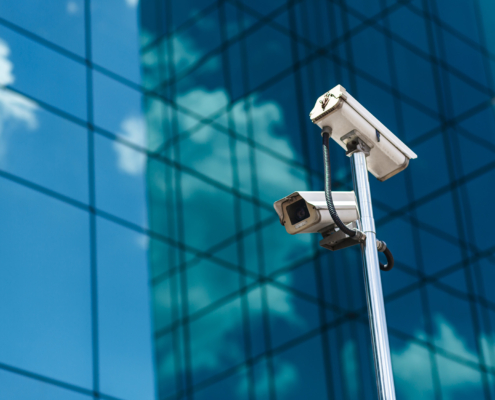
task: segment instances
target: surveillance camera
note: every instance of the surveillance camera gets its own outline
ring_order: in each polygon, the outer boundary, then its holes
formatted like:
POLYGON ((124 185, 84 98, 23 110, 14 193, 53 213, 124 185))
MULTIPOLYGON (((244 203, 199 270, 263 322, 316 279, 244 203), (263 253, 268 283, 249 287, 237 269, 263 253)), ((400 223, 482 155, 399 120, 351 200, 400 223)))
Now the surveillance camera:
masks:
POLYGON ((406 168, 410 159, 414 159, 418 156, 402 142, 344 89, 340 84, 320 97, 310 114, 311 121, 321 128, 329 132, 334 140, 351 155, 357 147, 368 154, 367 161, 368 170, 380 181, 384 181, 406 168))
MULTIPOLYGON (((322 232, 335 225, 334 221, 329 213, 325 197, 325 192, 321 191, 313 192, 302 191, 296 192, 274 203, 274 207, 280 219, 281 224, 284 225, 289 234, 308 233, 322 232)), ((359 216, 354 191, 348 192, 332 192, 332 195, 337 213, 344 224, 348 224, 359 219, 359 216)))

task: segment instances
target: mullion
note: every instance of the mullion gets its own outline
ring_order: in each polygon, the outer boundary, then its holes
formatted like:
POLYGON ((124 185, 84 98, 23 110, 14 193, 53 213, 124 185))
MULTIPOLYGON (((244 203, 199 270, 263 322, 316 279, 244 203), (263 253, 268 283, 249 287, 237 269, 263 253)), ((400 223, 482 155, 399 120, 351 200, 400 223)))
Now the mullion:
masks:
MULTIPOLYGON (((238 274, 239 280, 239 290, 235 295, 240 298, 241 308, 243 337, 244 341, 244 356, 246 360, 252 359, 251 330, 249 311, 249 305, 247 292, 242 292, 243 288, 247 286, 247 280, 245 274, 238 274)), ((242 205, 238 197, 233 198, 234 204, 233 215, 235 226, 235 242, 237 254, 237 263, 241 268, 245 268, 245 251, 243 238, 242 205)), ((230 59, 230 48, 226 48, 222 53, 222 70, 229 104, 227 114, 229 130, 236 131, 235 121, 232 115, 232 81, 230 59)), ((236 154, 237 150, 237 140, 230 135, 229 140, 230 164, 233 180, 232 185, 236 190, 240 190, 240 181, 236 154)), ((219 21, 219 26, 222 45, 228 41, 227 27, 226 9, 224 0, 218 0, 217 4, 219 21)), ((255 379, 253 365, 249 363, 247 365, 248 389, 248 394, 249 400, 255 400, 255 379)), ((239 19, 237 23, 239 26, 239 19)))

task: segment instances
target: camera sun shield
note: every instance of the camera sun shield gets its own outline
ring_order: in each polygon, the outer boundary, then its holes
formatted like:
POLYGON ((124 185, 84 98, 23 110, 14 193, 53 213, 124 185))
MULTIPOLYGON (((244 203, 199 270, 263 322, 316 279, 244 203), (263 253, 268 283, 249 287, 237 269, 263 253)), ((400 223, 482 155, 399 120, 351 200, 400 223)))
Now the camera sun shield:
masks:
POLYGON ((310 114, 311 121, 323 129, 331 128, 331 136, 343 149, 348 150, 349 141, 361 140, 369 150, 367 161, 368 170, 380 181, 384 181, 393 176, 407 167, 410 159, 414 159, 418 156, 400 140, 344 89, 340 84, 319 98, 310 114))

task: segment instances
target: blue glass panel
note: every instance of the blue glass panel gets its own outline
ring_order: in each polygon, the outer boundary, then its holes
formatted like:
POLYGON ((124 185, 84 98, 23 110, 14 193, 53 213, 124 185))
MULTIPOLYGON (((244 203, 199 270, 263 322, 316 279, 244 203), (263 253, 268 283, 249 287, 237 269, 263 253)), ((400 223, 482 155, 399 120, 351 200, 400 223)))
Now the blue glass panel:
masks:
POLYGON ((308 190, 306 180, 306 173, 304 169, 296 166, 285 160, 280 160, 262 151, 256 151, 257 169, 259 189, 261 200, 271 205, 275 201, 280 199, 288 195, 296 190, 308 190))
POLYGON ((368 2, 365 0, 351 0, 346 3, 347 8, 351 10, 353 15, 358 13, 369 18, 373 16, 381 11, 380 2, 368 2))
POLYGON ((86 119, 86 78, 84 65, 60 54, 20 35, 9 30, 4 27, 0 27, 0 59, 7 73, 2 78, 2 85, 8 85, 19 91, 51 105, 82 119, 86 119))
POLYGON ((304 263, 309 256, 314 253, 311 244, 311 236, 306 234, 289 236, 277 220, 264 228, 261 232, 263 243, 265 266, 266 270, 269 274, 284 268, 293 266, 299 263, 304 263))
POLYGON ((268 366, 265 357, 260 362, 253 366, 254 382, 254 388, 255 394, 257 399, 262 399, 264 400, 269 399, 270 394, 269 391, 268 366))
POLYGON ((459 32, 464 36, 474 41, 479 41, 479 32, 477 24, 476 6, 475 3, 458 0, 448 1, 450 0, 439 0, 436 5, 437 6, 432 7, 434 16, 441 18, 442 22, 459 32))
POLYGON ((438 368, 439 374, 442 384, 442 388, 441 390, 443 395, 453 400, 459 400, 464 399, 468 396, 472 396, 474 398, 482 398, 484 393, 482 379, 480 371, 462 363, 445 358, 441 356, 437 356, 438 368))
POLYGON ((82 202, 88 203, 87 129, 63 119, 40 108, 35 104, 11 92, 3 90, 0 94, 0 102, 5 113, 1 123, 2 135, 0 147, 0 166, 2 170, 82 202))
POLYGON ((466 188, 470 201, 470 202, 475 209, 480 210, 480 212, 473 213, 472 218, 473 223, 476 228, 475 236, 476 242, 480 249, 487 249, 492 247, 494 242, 484 235, 489 234, 491 223, 486 223, 489 221, 495 221, 495 212, 491 204, 491 196, 487 196, 487 182, 494 182, 495 176, 495 172, 490 168, 485 174, 481 174, 470 182, 466 184, 466 188))
MULTIPOLYGON (((180 145, 180 155, 182 160, 187 163, 188 167, 191 168, 224 185, 229 186, 233 184, 231 151, 229 137, 224 133, 218 131, 210 126, 206 126, 196 129, 193 135, 187 140, 182 141, 180 145)), ((246 161, 239 167, 244 169, 246 161)))
MULTIPOLYGON (((250 96, 250 111, 247 116, 252 125, 253 139, 263 147, 263 151, 271 153, 288 163, 294 164, 293 160, 302 163, 308 162, 306 150, 309 146, 311 152, 313 145, 320 151, 319 129, 306 118, 313 106, 312 102, 307 105, 309 108, 303 112, 299 109, 299 102, 291 98, 296 89, 293 77, 288 77, 271 85, 268 89, 250 96), (306 126, 301 129, 300 121, 301 117, 306 126)), ((301 70, 301 73, 311 73, 307 68, 301 70)))
MULTIPOLYGON (((480 270, 473 273, 476 277, 476 291, 479 296, 482 296, 492 303, 495 303, 495 295, 494 291, 490 290, 490 284, 495 278, 495 270, 493 267, 494 260, 490 257, 489 259, 485 259, 477 260, 474 267, 480 270)), ((493 358, 493 363, 495 363, 495 358, 493 358)), ((486 330, 492 330, 487 327, 486 330)))
POLYGON ((97 219, 98 255, 98 312, 99 322, 98 327, 99 335, 100 387, 102 392, 119 398, 132 399, 155 399, 152 347, 152 326, 149 306, 150 296, 147 252, 148 248, 148 237, 102 219, 97 219))
POLYGON ((317 299, 312 302, 302 299, 289 291, 279 287, 267 285, 267 295, 270 318, 270 324, 272 332, 276 332, 272 340, 272 345, 277 348, 289 341, 294 339, 317 328, 319 323, 317 299))
POLYGON ((84 57, 85 46, 84 17, 84 0, 75 0, 52 2, 25 0, 20 0, 14 3, 4 2, 0 3, 0 15, 9 23, 15 24, 59 46, 61 46, 84 57))
POLYGON ((176 29, 190 20, 196 16, 205 14, 204 10, 210 9, 211 4, 215 1, 211 0, 188 0, 178 3, 174 3, 173 7, 171 7, 172 11, 172 17, 173 25, 168 29, 176 29))
POLYGON ((345 398, 348 396, 347 391, 347 386, 345 380, 345 371, 343 367, 341 350, 344 346, 344 335, 340 325, 338 326, 334 327, 326 333, 328 338, 329 346, 329 352, 330 356, 328 359, 331 372, 331 379, 329 382, 330 391, 335 398, 345 398))
POLYGON ((169 334, 158 337, 155 342, 157 371, 157 384, 159 392, 161 396, 167 396, 173 394, 178 389, 176 385, 176 369, 181 367, 183 361, 175 355, 180 354, 174 341, 174 334, 169 334))
POLYGON ((373 28, 369 28, 353 36, 352 41, 352 47, 354 62, 362 68, 364 68, 368 74, 371 74, 374 78, 378 79, 388 85, 390 85, 390 77, 385 38, 384 35, 378 32, 373 28))
POLYGON ((146 227, 148 223, 145 180, 146 168, 146 157, 144 153, 135 150, 126 145, 95 134, 96 196, 96 204, 99 209, 142 227, 146 227))
POLYGON ((267 339, 265 335, 261 335, 260 332, 264 332, 264 328, 265 324, 264 315, 268 316, 264 311, 268 312, 268 307, 264 308, 267 301, 266 290, 264 294, 259 286, 248 292, 248 299, 251 331, 250 332, 252 355, 256 356, 265 351, 266 351, 266 343, 267 339))
POLYGON ((304 262, 306 263, 296 269, 291 270, 276 277, 276 281, 281 283, 287 286, 293 287, 298 290, 314 297, 316 293, 315 270, 315 264, 321 264, 321 262, 315 261, 304 262))
POLYGON ((94 121, 97 126, 120 136, 126 140, 141 147, 147 148, 147 139, 145 123, 141 112, 142 102, 142 96, 140 92, 114 80, 102 74, 96 72, 93 74, 94 80, 94 121))
POLYGON ((1 192, 9 195, 0 198, 0 207, 4 229, 0 243, 3 264, 0 291, 1 303, 10 305, 0 308, 0 318, 3 327, 0 331, 0 342, 2 346, 0 361, 9 365, 79 386, 92 389, 91 297, 90 274, 89 215, 84 211, 12 182, 2 179, 0 183, 1 192))
POLYGON ((420 57, 409 50, 398 44, 393 43, 393 52, 397 67, 397 72, 399 88, 402 92, 413 100, 412 104, 419 103, 419 108, 432 112, 434 116, 437 112, 437 101, 436 97, 434 79, 432 71, 432 65, 426 60, 420 57), (406 69, 405 66, 412 66, 406 69))
POLYGON ((445 146, 446 137, 440 133, 432 137, 428 140, 414 147, 418 155, 418 159, 411 162, 411 174, 413 178, 413 186, 416 199, 423 198, 427 195, 443 187, 448 184, 449 174, 449 160, 447 152, 449 150, 445 146))
POLYGON ((177 275, 175 275, 165 280, 157 281, 154 285, 152 290, 153 294, 154 328, 156 332, 168 329, 173 321, 173 316, 177 319, 178 310, 177 297, 178 286, 177 275))
POLYGON ((249 56, 247 68, 249 72, 251 88, 255 88, 282 72, 286 68, 292 64, 291 51, 289 39, 287 36, 268 26, 264 26, 247 37, 246 42, 247 49, 249 56))
POLYGON ((407 103, 401 103, 401 109, 405 134, 402 140, 417 153, 419 158, 423 155, 416 150, 415 139, 423 138, 423 140, 433 134, 440 130, 440 117, 430 115, 407 103))
POLYGON ((265 2, 261 0, 257 0, 251 1, 253 0, 246 2, 247 1, 243 1, 249 5, 249 6, 257 11, 266 14, 272 13, 275 9, 283 8, 281 7, 286 4, 286 3, 281 0, 277 0, 269 2, 265 2))
POLYGON ((275 373, 274 379, 278 397, 290 400, 300 399, 306 397, 313 399, 327 399, 326 392, 321 345, 321 339, 317 336, 274 357, 275 373))
POLYGON ((227 190, 222 190, 211 185, 203 181, 196 177, 183 173, 181 177, 182 184, 183 204, 183 220, 185 236, 189 245, 196 249, 205 250, 231 236, 235 230, 233 217, 234 213, 233 205, 234 201, 234 197, 229 194, 227 190), (197 224, 200 217, 201 223, 197 224))
POLYGON ((437 289, 430 286, 428 292, 430 302, 435 305, 434 323, 435 327, 434 342, 438 347, 464 359, 475 362, 479 362, 477 348, 478 334, 475 330, 475 320, 472 314, 472 308, 468 302, 463 298, 455 297, 443 291, 437 289))
POLYGON ((86 390, 84 394, 48 383, 36 379, 30 378, 14 373, 2 370, 0 372, 0 383, 2 390, 1 396, 2 400, 23 400, 27 399, 48 400, 89 400, 93 398, 90 394, 90 390, 86 390))
POLYGON ((139 0, 112 0, 103 2, 92 2, 91 18, 92 26, 92 49, 93 61, 97 64, 136 83, 140 83, 140 74, 138 53, 139 49, 138 15, 139 5, 139 0))
POLYGON ((428 39, 426 27, 427 26, 422 16, 422 10, 417 8, 413 5, 408 8, 404 7, 399 8, 393 15, 388 17, 389 22, 392 32, 408 42, 412 45, 418 47, 424 52, 428 52, 428 39))
MULTIPOLYGON (((448 73, 448 82, 452 94, 451 100, 453 111, 457 117, 465 113, 468 115, 481 106, 479 105, 490 103, 493 96, 493 92, 477 84, 463 80, 452 73, 448 73)), ((479 79, 484 80, 483 72, 480 76, 478 70, 479 79)), ((475 70, 475 67, 470 67, 474 70, 475 70)), ((454 115, 449 116, 454 118, 454 115)), ((471 73, 475 73, 473 70, 471 73)))
POLYGON ((423 306, 420 291, 408 289, 410 290, 400 289, 395 291, 392 295, 385 298, 387 322, 390 331, 396 329, 400 331, 419 338, 424 338, 426 329, 425 326, 425 316, 423 313, 423 306))
POLYGON ((431 400, 436 398, 435 393, 433 373, 431 364, 431 360, 434 355, 430 354, 428 349, 411 341, 407 342, 391 336, 390 343, 396 390, 398 395, 405 399, 414 399, 419 398, 431 400))
MULTIPOLYGON (((495 136, 487 133, 495 130, 495 117, 493 104, 490 102, 485 105, 479 112, 473 115, 470 115, 460 121, 459 125, 461 129, 461 135, 469 133, 471 137, 475 137, 479 140, 475 140, 475 142, 480 144, 480 147, 485 147, 490 150, 494 149, 495 141, 495 136)), ((466 167, 470 167, 467 164, 466 167)))
POLYGON ((345 339, 341 342, 341 346, 333 356, 339 359, 342 370, 342 381, 343 389, 346 398, 356 399, 360 399, 364 397, 363 390, 362 360, 360 360, 360 355, 363 353, 358 339, 356 325, 353 321, 337 328, 341 331, 345 339))
POLYGON ((241 305, 240 300, 237 299, 190 323, 190 332, 192 364, 192 370, 195 384, 211 376, 219 373, 244 361, 242 329, 242 322, 241 305), (211 329, 214 325, 215 329, 211 329))
MULTIPOLYGON (((436 283, 436 287, 442 290, 449 290, 449 287, 453 288, 457 291, 453 292, 453 293, 461 297, 464 294, 468 295, 472 289, 468 289, 467 281, 469 282, 471 288, 471 284, 474 274, 470 273, 471 277, 467 277, 465 269, 458 269, 453 272, 449 271, 447 275, 441 277, 441 279, 436 283)), ((474 266, 471 268, 474 270, 474 266)))
POLYGON ((483 40, 486 44, 487 48, 492 54, 495 50, 495 27, 493 23, 492 17, 495 10, 495 4, 489 0, 483 0, 478 3, 479 7, 480 18, 478 20, 479 28, 484 34, 483 40))
MULTIPOLYGON (((202 309, 209 306, 215 305, 215 303, 223 299, 227 298, 226 296, 232 297, 233 293, 240 289, 240 278, 238 273, 205 260, 187 270, 188 294, 188 308, 190 313, 197 313, 202 309)), ((236 263, 235 258, 231 262, 236 263)))
POLYGON ((228 377, 207 387, 206 389, 195 392, 195 397, 199 400, 204 400, 228 398, 243 400, 248 399, 248 387, 249 383, 248 381, 247 372, 244 370, 236 374, 228 377))
POLYGON ((454 68, 462 74, 468 79, 475 82, 480 88, 488 85, 488 82, 486 78, 486 72, 483 57, 484 59, 483 53, 469 45, 464 41, 448 32, 443 32, 442 35, 444 43, 447 60, 445 60, 449 66, 454 68))

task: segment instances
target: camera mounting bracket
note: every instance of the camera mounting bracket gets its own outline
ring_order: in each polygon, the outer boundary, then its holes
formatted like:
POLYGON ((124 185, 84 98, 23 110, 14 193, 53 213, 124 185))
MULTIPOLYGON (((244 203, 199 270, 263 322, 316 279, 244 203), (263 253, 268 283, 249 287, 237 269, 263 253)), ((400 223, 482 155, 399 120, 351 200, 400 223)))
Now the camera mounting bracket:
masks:
POLYGON ((346 225, 350 229, 356 230, 356 234, 353 238, 346 234, 337 227, 335 225, 325 231, 321 232, 323 239, 319 242, 320 246, 329 250, 335 251, 356 245, 357 244, 364 243, 366 240, 366 235, 362 232, 357 229, 358 227, 356 221, 354 221, 346 225))
POLYGON ((353 153, 361 151, 367 156, 371 155, 370 154, 371 147, 362 140, 358 135, 357 130, 353 130, 346 134, 347 135, 342 136, 340 140, 345 144, 347 149, 346 154, 347 156, 351 156, 353 153))

